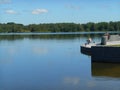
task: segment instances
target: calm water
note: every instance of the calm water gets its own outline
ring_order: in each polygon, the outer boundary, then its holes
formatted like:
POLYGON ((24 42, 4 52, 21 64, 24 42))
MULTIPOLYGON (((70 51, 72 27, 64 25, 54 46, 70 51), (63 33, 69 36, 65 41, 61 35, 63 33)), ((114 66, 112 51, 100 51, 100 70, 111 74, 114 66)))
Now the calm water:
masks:
POLYGON ((80 45, 86 42, 86 40, 90 35, 96 42, 100 41, 100 36, 102 35, 94 35, 70 34, 69 35, 65 34, 61 34, 55 35, 57 34, 42 35, 36 34, 38 35, 32 34, 34 35, 25 35, 19 34, 21 35, 0 35, 0 90, 120 90, 120 64, 97 63, 92 63, 91 61, 91 57, 80 53, 80 45))

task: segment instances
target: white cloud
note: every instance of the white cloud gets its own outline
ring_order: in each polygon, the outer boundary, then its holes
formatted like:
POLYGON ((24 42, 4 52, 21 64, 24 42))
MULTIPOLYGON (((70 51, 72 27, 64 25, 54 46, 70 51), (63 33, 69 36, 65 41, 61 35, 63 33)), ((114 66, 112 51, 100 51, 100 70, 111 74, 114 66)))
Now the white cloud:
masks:
POLYGON ((65 6, 66 8, 70 9, 79 10, 81 8, 79 6, 71 5, 73 4, 69 4, 65 6))
POLYGON ((38 14, 47 13, 49 11, 46 9, 36 9, 32 11, 32 14, 38 14))
POLYGON ((13 10, 6 10, 5 13, 10 14, 17 14, 17 12, 13 10))
POLYGON ((0 0, 0 4, 6 4, 11 3, 11 0, 0 0))

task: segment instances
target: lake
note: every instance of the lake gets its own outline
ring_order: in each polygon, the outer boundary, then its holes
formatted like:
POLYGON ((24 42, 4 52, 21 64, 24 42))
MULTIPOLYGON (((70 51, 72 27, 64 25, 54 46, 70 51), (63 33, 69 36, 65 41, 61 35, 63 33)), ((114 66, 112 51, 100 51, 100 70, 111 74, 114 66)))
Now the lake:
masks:
POLYGON ((98 42, 102 39, 100 38, 102 34, 90 34, 86 33, 88 34, 7 34, 1 34, 0 37, 0 90, 120 90, 120 64, 112 63, 99 63, 91 62, 91 57, 83 54, 80 51, 80 45, 85 43, 88 37, 92 37, 94 42, 98 42))

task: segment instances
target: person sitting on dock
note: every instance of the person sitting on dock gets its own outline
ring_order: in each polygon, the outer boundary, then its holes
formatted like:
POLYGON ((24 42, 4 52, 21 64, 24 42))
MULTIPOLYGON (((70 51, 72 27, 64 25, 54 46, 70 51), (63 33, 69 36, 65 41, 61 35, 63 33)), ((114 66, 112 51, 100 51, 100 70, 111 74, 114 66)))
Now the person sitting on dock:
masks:
POLYGON ((107 31, 104 35, 105 36, 107 36, 108 41, 110 39, 110 35, 107 31))
POLYGON ((90 37, 87 41, 88 45, 89 44, 93 41, 92 40, 90 37))

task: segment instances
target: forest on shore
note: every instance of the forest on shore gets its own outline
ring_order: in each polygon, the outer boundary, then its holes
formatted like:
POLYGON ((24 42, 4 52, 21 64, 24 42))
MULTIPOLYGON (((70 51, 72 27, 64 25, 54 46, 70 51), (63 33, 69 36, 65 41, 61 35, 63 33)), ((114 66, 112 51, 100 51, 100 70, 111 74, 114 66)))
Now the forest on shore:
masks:
POLYGON ((44 24, 31 24, 27 25, 19 24, 12 22, 4 23, 0 23, 0 33, 15 33, 30 32, 90 32, 105 31, 120 31, 120 21, 113 22, 111 21, 109 22, 101 22, 97 23, 89 22, 85 24, 68 23, 50 23, 46 24, 48 23, 44 24))

